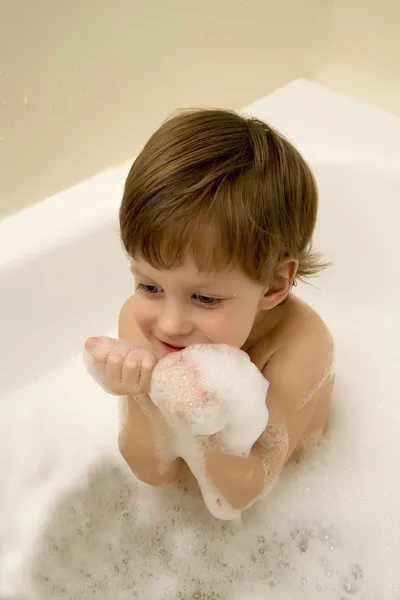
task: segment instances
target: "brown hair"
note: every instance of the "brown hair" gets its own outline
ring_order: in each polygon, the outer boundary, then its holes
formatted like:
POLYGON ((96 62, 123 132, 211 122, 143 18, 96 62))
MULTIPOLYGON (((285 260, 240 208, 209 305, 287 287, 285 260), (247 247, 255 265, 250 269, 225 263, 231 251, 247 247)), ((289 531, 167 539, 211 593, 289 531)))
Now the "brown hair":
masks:
POLYGON ((185 111, 167 120, 151 137, 133 164, 127 178, 119 214, 121 238, 126 251, 131 257, 141 257, 157 269, 169 269, 182 264, 188 254, 201 272, 239 267, 249 278, 262 284, 269 283, 280 260, 289 256, 299 260, 298 278, 313 276, 324 266, 319 263, 317 255, 311 251, 311 239, 316 222, 318 195, 316 183, 308 165, 292 144, 265 122, 226 110, 203 109, 185 111))

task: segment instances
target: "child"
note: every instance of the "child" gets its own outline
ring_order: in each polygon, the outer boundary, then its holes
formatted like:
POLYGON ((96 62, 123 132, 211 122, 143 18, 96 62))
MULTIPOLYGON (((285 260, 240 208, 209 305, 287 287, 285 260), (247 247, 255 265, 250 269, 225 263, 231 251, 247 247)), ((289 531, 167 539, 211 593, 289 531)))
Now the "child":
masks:
POLYGON ((268 426, 246 457, 226 453, 216 434, 203 440, 206 473, 216 488, 233 509, 242 509, 267 492, 276 482, 285 464, 309 437, 320 437, 326 427, 333 386, 333 343, 326 326, 313 310, 290 293, 298 277, 314 276, 321 268, 317 255, 311 251, 311 240, 316 220, 318 197, 316 184, 308 165, 289 142, 264 122, 223 110, 195 110, 182 113, 165 122, 153 135, 135 161, 128 176, 120 209, 120 225, 122 241, 129 256, 136 292, 122 306, 119 317, 119 340, 90 337, 85 346, 91 353, 98 373, 109 392, 126 396, 126 410, 119 438, 119 451, 137 477, 152 485, 163 485, 180 478, 183 460, 174 458, 170 448, 171 438, 166 422, 149 397, 152 371, 160 357, 193 344, 225 344, 244 350, 269 383, 266 401, 270 416, 268 426))

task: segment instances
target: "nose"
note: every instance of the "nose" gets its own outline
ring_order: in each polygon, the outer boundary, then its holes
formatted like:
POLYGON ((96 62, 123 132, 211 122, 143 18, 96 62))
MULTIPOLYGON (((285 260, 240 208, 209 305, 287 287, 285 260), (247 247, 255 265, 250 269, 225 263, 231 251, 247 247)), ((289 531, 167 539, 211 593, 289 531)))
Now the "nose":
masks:
POLYGON ((158 319, 158 326, 163 335, 171 339, 186 336, 191 332, 192 326, 186 312, 183 307, 177 304, 170 304, 172 303, 164 305, 158 319))

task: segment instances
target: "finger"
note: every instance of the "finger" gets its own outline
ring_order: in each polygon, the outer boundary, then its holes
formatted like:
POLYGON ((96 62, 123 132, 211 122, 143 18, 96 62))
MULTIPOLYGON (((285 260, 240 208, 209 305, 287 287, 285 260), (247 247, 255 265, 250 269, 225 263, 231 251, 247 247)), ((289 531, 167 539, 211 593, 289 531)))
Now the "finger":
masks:
POLYGON ((85 343, 83 357, 85 366, 90 374, 98 383, 103 384, 106 376, 105 365, 106 357, 115 345, 116 340, 112 340, 112 338, 97 337, 95 338, 89 338, 85 343))
POLYGON ((86 340, 85 345, 85 349, 91 356, 94 362, 99 363, 103 363, 108 355, 114 347, 118 344, 118 340, 108 337, 93 337, 86 340))
POLYGON ((157 358, 152 353, 148 352, 143 355, 142 359, 140 376, 139 383, 139 392, 145 393, 149 393, 150 389, 152 376, 155 366, 157 363, 157 358))
POLYGON ((149 392, 152 373, 158 359, 150 352, 144 352, 133 349, 126 355, 122 369, 122 386, 132 394, 139 393, 147 393, 149 392))
POLYGON ((106 377, 107 383, 111 386, 116 385, 120 385, 122 382, 122 371, 124 362, 126 357, 131 350, 131 345, 128 343, 121 342, 116 345, 112 347, 106 358, 105 363, 106 377))
POLYGON ((123 358, 118 358, 121 353, 127 353, 132 346, 130 342, 125 340, 122 342, 116 339, 104 336, 104 337, 89 338, 85 343, 84 359, 84 363, 90 375, 107 391, 114 394, 119 394, 119 380, 121 376, 120 372, 122 367, 123 358), (109 356, 114 353, 118 354, 109 363, 109 356), (120 363, 119 370, 119 374, 116 374, 118 369, 118 362, 120 363), (107 366, 111 370, 111 374, 108 370, 107 366))

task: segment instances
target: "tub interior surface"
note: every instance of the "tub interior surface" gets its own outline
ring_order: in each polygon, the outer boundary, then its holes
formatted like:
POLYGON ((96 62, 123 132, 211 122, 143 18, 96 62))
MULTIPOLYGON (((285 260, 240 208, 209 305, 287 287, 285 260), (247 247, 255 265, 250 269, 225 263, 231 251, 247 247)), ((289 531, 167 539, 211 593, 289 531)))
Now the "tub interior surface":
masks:
MULTIPOLYGON (((399 457, 400 318, 396 306, 399 292, 398 263, 395 245, 399 219, 400 161, 393 152, 383 162, 371 148, 349 149, 350 138, 358 138, 357 119, 350 120, 351 109, 340 103, 337 120, 345 123, 342 137, 328 110, 324 121, 326 130, 305 139, 293 115, 296 95, 307 106, 314 101, 323 115, 321 92, 298 86, 253 106, 263 118, 268 113, 283 124, 287 106, 287 127, 312 164, 322 194, 315 244, 333 264, 313 285, 300 285, 295 291, 318 310, 332 330, 336 344, 336 381, 331 424, 324 444, 302 464, 287 468, 271 495, 245 513, 241 526, 214 521, 201 502, 182 489, 157 490, 135 482, 118 453, 116 399, 103 393, 87 376, 81 361, 81 345, 86 336, 96 334, 114 335, 119 306, 130 292, 131 283, 118 238, 114 207, 108 204, 103 217, 75 234, 61 232, 44 246, 18 251, 0 272, 4 305, 20 318, 5 321, 3 355, 8 367, 1 382, 0 431, 3 451, 0 456, 0 598, 11 598, 110 598, 232 600, 275 598, 397 600, 400 596, 400 518, 398 510, 400 487, 396 473, 399 457), (344 152, 328 139, 329 125, 335 138, 344 140, 344 152), (103 283, 105 270, 112 272, 108 286, 103 283), (28 301, 35 323, 26 311, 28 301), (347 139, 349 121, 354 125, 347 139)), ((374 145, 388 149, 395 136, 393 123, 388 117, 388 144, 379 137, 374 145)), ((108 197, 115 192, 115 182, 108 179, 101 192, 108 197)), ((13 222, 3 234, 12 237, 13 222)))

